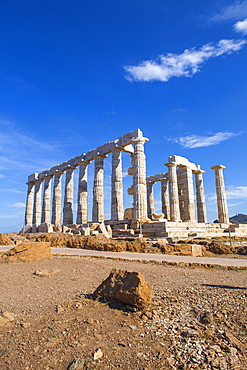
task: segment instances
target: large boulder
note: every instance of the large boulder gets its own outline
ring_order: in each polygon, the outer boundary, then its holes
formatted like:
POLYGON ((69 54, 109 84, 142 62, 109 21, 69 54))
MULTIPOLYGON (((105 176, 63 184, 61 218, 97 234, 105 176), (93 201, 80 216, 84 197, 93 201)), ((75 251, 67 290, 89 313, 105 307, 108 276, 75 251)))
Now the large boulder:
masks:
POLYGON ((51 258, 52 257, 51 252, 50 243, 48 242, 30 242, 26 243, 22 243, 3 254, 0 258, 0 262, 15 262, 22 261, 26 262, 31 261, 36 261, 44 259, 51 258))
POLYGON ((132 272, 124 270, 118 269, 113 269, 107 279, 102 282, 93 294, 94 299, 101 298, 110 299, 114 299, 123 302, 123 303, 135 306, 139 308, 143 308, 151 303, 152 295, 152 290, 149 284, 145 282, 143 275, 137 272, 132 272))

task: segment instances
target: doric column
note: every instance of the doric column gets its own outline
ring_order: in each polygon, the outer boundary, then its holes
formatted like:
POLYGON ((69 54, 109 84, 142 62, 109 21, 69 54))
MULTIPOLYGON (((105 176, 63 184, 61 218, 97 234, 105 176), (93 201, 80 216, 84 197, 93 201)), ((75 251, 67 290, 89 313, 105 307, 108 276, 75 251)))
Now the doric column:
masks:
POLYGON ((34 188, 35 182, 33 181, 27 183, 28 187, 27 194, 26 204, 25 221, 25 225, 29 224, 30 226, 32 223, 33 213, 34 195, 34 188))
POLYGON ((134 189, 133 206, 133 215, 134 219, 147 219, 147 206, 146 183, 146 157, 144 153, 144 145, 149 139, 142 137, 138 137, 134 139, 133 138, 132 142, 134 146, 134 166, 133 185, 134 189))
POLYGON ((193 184, 192 172, 191 168, 190 168, 186 166, 181 166, 179 169, 179 178, 182 183, 182 187, 183 193, 182 192, 183 208, 183 216, 182 220, 185 221, 195 221, 194 197, 193 184))
POLYGON ((148 218, 152 220, 152 215, 154 212, 154 199, 153 186, 154 182, 148 182, 147 185, 147 214, 148 218))
POLYGON ((43 201, 42 208, 41 223, 50 223, 51 221, 50 203, 51 197, 51 180, 53 176, 54 175, 47 176, 49 175, 47 175, 44 180, 44 186, 43 201))
POLYGON ((161 195, 162 209, 162 213, 163 213, 165 218, 168 220, 170 219, 169 199, 168 190, 168 179, 166 179, 161 181, 161 195))
POLYGON ((171 162, 171 163, 164 164, 168 167, 169 179, 169 185, 170 215, 170 221, 180 221, 180 213, 179 206, 178 189, 177 176, 176 167, 177 167, 176 163, 171 162))
POLYGON ((61 217, 62 191, 62 177, 63 171, 60 171, 56 170, 55 172, 53 186, 53 191, 52 210, 52 218, 51 223, 55 225, 61 225, 61 217))
POLYGON ((72 166, 71 166, 66 169, 65 187, 64 196, 63 219, 63 225, 73 224, 73 179, 74 171, 76 167, 72 166))
POLYGON ((78 201, 77 214, 77 218, 76 223, 78 224, 87 223, 88 219, 88 206, 87 202, 88 198, 88 192, 87 188, 88 180, 88 164, 90 164, 90 161, 83 161, 80 165, 79 169, 78 190, 78 201))
POLYGON ((194 175, 195 173, 196 191, 197 211, 198 224, 199 223, 207 223, 207 218, 206 205, 204 189, 203 178, 203 173, 205 173, 205 171, 201 170, 196 170, 198 171, 193 171, 194 175))
POLYGON ((93 222, 103 222, 104 220, 104 158, 106 158, 106 156, 102 154, 98 154, 95 158, 94 163, 94 177, 93 198, 92 219, 93 222))
POLYGON ((41 199, 42 185, 42 181, 44 180, 36 180, 35 182, 34 199, 33 218, 33 224, 40 224, 41 218, 41 199))
POLYGON ((221 223, 229 223, 229 219, 227 201, 225 187, 223 172, 222 170, 226 168, 226 167, 222 165, 219 165, 211 167, 215 172, 216 195, 217 197, 218 217, 218 221, 221 223))
POLYGON ((123 220, 123 194, 122 171, 122 147, 117 147, 112 150, 112 174, 111 181, 112 185, 111 192, 111 220, 116 221, 123 220))

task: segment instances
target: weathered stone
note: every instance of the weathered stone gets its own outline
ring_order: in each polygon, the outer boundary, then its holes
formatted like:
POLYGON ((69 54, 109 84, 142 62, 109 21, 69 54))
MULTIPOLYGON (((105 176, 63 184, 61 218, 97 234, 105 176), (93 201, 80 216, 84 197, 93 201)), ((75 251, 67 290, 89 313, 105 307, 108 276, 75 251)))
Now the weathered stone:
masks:
POLYGON ((106 228, 104 224, 105 223, 100 223, 98 227, 98 231, 103 234, 106 238, 109 238, 110 237, 106 228))
POLYGON ((125 220, 129 219, 133 219, 133 208, 126 208, 124 212, 124 218, 125 220))
POLYGON ((144 277, 140 273, 117 269, 113 269, 107 279, 103 281, 93 294, 95 299, 99 297, 109 299, 114 299, 130 305, 142 308, 150 304, 151 302, 152 292, 151 288, 149 284, 145 282, 144 277))
POLYGON ((53 225, 50 223, 49 223, 43 222, 45 223, 41 223, 38 227, 38 232, 42 232, 47 233, 53 232, 53 225))
POLYGON ((103 353, 101 349, 99 348, 95 350, 93 356, 94 360, 97 360, 103 357, 103 353))
POLYGON ((50 243, 48 242, 30 242, 28 243, 22 243, 3 254, 0 258, 0 262, 9 262, 26 261, 24 262, 31 261, 35 261, 50 258, 52 257, 51 252, 50 243))
POLYGON ((78 360, 74 360, 70 365, 68 369, 69 370, 81 370, 83 369, 85 364, 85 360, 83 359, 76 359, 78 360))

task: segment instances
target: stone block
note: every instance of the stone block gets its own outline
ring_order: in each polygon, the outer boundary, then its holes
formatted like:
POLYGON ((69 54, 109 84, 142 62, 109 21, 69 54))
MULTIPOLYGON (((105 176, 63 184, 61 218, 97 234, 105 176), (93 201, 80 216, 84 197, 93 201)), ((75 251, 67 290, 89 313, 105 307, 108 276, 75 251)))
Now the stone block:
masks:
POLYGON ((125 220, 129 219, 133 219, 133 208, 126 208, 124 212, 124 219, 127 219, 125 220))
POLYGON ((104 223, 102 223, 104 222, 100 223, 98 227, 98 231, 103 234, 106 238, 109 238, 110 237, 104 223))
POLYGON ((31 233, 37 233, 38 231, 38 226, 40 225, 36 224, 32 224, 32 228, 31 233))
POLYGON ((21 233, 31 233, 32 231, 32 225, 28 224, 26 225, 22 228, 21 233))
POLYGON ((50 223, 41 223, 38 227, 38 232, 49 233, 53 232, 53 225, 50 223))
POLYGON ((94 298, 114 299, 130 305, 135 306, 139 308, 143 308, 147 306, 151 303, 152 295, 152 290, 149 284, 145 282, 143 275, 137 272, 132 272, 124 270, 117 269, 113 269, 107 279, 103 281, 93 294, 94 298))
POLYGON ((108 233, 109 237, 112 237, 112 229, 110 225, 107 225, 105 226, 108 233))

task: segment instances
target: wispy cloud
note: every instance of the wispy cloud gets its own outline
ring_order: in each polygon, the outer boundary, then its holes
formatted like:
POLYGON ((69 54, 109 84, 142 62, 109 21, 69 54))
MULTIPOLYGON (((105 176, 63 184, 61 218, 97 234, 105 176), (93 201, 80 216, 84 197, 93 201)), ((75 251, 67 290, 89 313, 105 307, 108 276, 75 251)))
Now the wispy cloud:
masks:
POLYGON ((125 66, 124 68, 127 73, 126 79, 130 81, 159 81, 166 82, 173 77, 190 77, 199 71, 201 67, 208 59, 220 56, 224 54, 230 54, 239 51, 247 41, 245 40, 230 40, 224 39, 215 44, 210 43, 203 46, 199 49, 193 48, 187 49, 181 54, 168 53, 168 54, 159 56, 157 60, 147 60, 142 62, 136 66, 125 66))
POLYGON ((230 204, 228 202, 228 208, 232 208, 242 204, 244 204, 244 202, 236 202, 238 203, 230 204))
POLYGON ((247 35, 247 18, 241 21, 238 21, 238 22, 234 24, 234 29, 235 31, 243 34, 243 35, 247 35))
POLYGON ((226 187, 227 198, 230 199, 244 199, 244 197, 247 201, 247 186, 237 186, 231 185, 226 187))
POLYGON ((13 204, 8 205, 11 207, 18 208, 25 208, 26 204, 25 206, 25 203, 21 202, 17 202, 13 204))
POLYGON ((216 22, 220 22, 230 20, 237 20, 243 18, 247 16, 247 0, 243 0, 232 5, 224 7, 218 12, 210 18, 210 20, 216 22))
POLYGON ((0 215, 0 219, 11 219, 19 217, 21 215, 14 214, 12 215, 0 215))
POLYGON ((193 135, 184 136, 175 138, 165 138, 169 141, 180 144, 182 147, 191 149, 192 148, 206 147, 210 146, 217 145, 223 141, 227 140, 235 136, 241 135, 239 133, 225 132, 218 132, 218 133, 205 136, 193 135))

